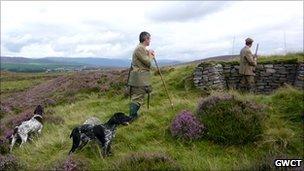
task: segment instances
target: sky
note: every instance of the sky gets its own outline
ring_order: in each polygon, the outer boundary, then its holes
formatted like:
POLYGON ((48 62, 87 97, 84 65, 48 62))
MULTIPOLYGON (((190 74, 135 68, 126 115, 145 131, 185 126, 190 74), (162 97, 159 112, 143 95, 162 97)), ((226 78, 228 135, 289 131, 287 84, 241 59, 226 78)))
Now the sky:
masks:
POLYGON ((278 54, 303 51, 303 1, 61 1, 1 1, 1 56, 40 58, 45 57, 93 57, 116 58, 131 58, 133 50, 139 42, 138 37, 140 32, 145 31, 151 33, 151 45, 146 48, 155 50, 156 58, 186 61, 201 59, 213 56, 237 54, 244 45, 244 41, 247 37, 254 38, 253 53, 258 42, 259 48, 258 54, 263 55, 278 54))

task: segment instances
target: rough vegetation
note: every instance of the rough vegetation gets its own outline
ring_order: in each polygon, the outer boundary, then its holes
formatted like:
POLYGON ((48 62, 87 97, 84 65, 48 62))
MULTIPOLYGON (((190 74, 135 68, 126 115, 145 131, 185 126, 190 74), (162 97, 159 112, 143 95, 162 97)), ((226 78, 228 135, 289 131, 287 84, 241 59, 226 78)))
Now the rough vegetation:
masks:
MULTIPOLYGON (((59 104, 75 102, 77 99, 76 94, 81 92, 86 93, 103 91, 102 92, 112 91, 118 94, 121 89, 121 86, 125 84, 127 71, 125 70, 112 70, 114 71, 94 72, 89 72, 77 73, 73 75, 68 75, 60 76, 51 80, 44 82, 38 85, 24 91, 13 94, 9 98, 5 98, 1 99, 0 110, 1 108, 1 116, 8 115, 5 119, 2 120, 1 129, 0 135, 6 134, 8 128, 10 130, 23 121, 27 120, 33 115, 33 111, 37 104, 43 104, 45 107, 54 105, 57 103, 59 104), (110 87, 106 89, 103 87, 110 87), (15 115, 19 115, 16 117, 15 115)), ((60 116, 56 116, 49 114, 45 116, 46 121, 52 122, 58 124, 63 122, 60 116)))
MULTIPOLYGON (((128 126, 118 127, 116 136, 112 146, 113 156, 104 159, 100 159, 95 142, 90 143, 83 149, 73 154, 72 158, 67 160, 67 154, 73 142, 69 138, 71 130, 91 116, 95 116, 104 123, 115 112, 121 111, 128 114, 129 108, 129 99, 123 95, 125 77, 121 76, 127 74, 127 70, 111 72, 113 76, 106 72, 94 73, 66 73, 57 76, 36 74, 26 75, 22 74, 18 75, 7 73, 5 77, 1 77, 1 84, 5 84, 8 80, 12 86, 15 79, 19 81, 28 77, 33 79, 44 80, 37 85, 32 85, 16 81, 20 91, 13 93, 0 89, 6 96, 1 97, 1 137, 0 141, 1 161, 9 161, 2 166, 12 166, 11 170, 49 170, 71 168, 80 168, 80 170, 117 170, 118 168, 143 170, 148 168, 159 170, 248 170, 264 168, 273 168, 272 157, 281 156, 288 158, 304 157, 303 136, 303 104, 300 99, 303 99, 303 91, 290 86, 283 87, 268 95, 258 95, 228 91, 229 96, 233 96, 235 100, 230 100, 225 104, 213 108, 223 109, 232 104, 237 107, 233 110, 239 111, 242 105, 249 108, 243 114, 249 111, 256 110, 254 106, 262 107, 266 117, 260 121, 261 132, 255 142, 244 145, 234 145, 228 146, 217 143, 206 138, 202 138, 197 141, 191 141, 184 143, 172 136, 170 130, 172 121, 184 110, 194 113, 198 119, 197 106, 201 99, 208 99, 209 96, 194 88, 190 78, 196 65, 176 66, 174 70, 163 74, 166 83, 174 104, 174 110, 171 109, 158 74, 152 77, 153 91, 150 98, 151 105, 149 111, 144 105, 141 109, 141 117, 128 126), (47 98, 54 100, 46 105, 45 123, 41 136, 34 138, 32 142, 26 143, 22 148, 16 147, 10 155, 7 154, 8 140, 5 135, 10 135, 13 125, 33 114, 34 106, 47 98), (142 163, 130 168, 128 164, 133 162, 142 163), (105 91, 101 91, 104 85, 109 86, 105 91)), ((204 108, 218 104, 214 99, 206 103, 199 103, 204 108)), ((219 92, 210 92, 210 96, 219 96, 219 92)), ((207 122, 202 122, 211 132, 207 122)), ((235 118, 239 115, 230 114, 235 118)), ((226 97, 222 92, 221 97, 226 97)))
POLYGON ((258 137, 262 134, 262 121, 266 114, 261 111, 264 109, 257 104, 249 101, 243 101, 232 95, 228 94, 220 95, 215 95, 204 99, 199 103, 197 115, 200 119, 206 126, 208 130, 207 134, 207 138, 214 141, 216 143, 227 145, 244 145, 248 143, 252 143, 256 141, 258 137))

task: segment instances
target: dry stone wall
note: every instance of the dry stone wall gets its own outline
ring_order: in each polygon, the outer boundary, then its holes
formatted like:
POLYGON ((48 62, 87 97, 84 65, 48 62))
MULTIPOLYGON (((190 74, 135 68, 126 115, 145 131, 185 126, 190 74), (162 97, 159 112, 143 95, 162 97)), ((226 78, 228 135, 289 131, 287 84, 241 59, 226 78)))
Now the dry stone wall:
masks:
MULTIPOLYGON (((255 70, 256 75, 255 78, 255 88, 254 88, 256 92, 265 93, 270 92, 276 89, 284 84, 289 84, 303 89, 304 81, 304 64, 296 61, 295 62, 281 63, 268 63, 258 64, 255 70)), ((200 89, 204 90, 217 89, 240 89, 240 83, 241 75, 237 72, 239 72, 239 62, 226 62, 228 63, 220 62, 222 63, 203 62, 196 67, 193 74, 194 85, 200 89)))

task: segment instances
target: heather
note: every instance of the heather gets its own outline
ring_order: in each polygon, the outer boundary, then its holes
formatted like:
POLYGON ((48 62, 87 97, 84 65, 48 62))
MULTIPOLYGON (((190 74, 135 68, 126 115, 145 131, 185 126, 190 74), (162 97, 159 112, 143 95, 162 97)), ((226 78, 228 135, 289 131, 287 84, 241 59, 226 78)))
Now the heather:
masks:
MULTIPOLYGON (((129 169, 129 163, 143 161, 136 169, 149 168, 156 170, 213 170, 252 170, 270 168, 273 157, 282 156, 288 158, 304 157, 303 150, 303 124, 302 119, 303 103, 299 100, 303 98, 303 91, 287 86, 267 95, 260 94, 256 95, 234 91, 212 92, 204 93, 194 88, 192 84, 191 77, 195 65, 175 66, 174 70, 163 74, 165 80, 175 108, 171 109, 162 85, 159 75, 153 75, 152 81, 153 87, 150 102, 150 110, 145 105, 141 110, 141 117, 130 125, 118 128, 112 148, 113 155, 104 159, 100 159, 96 145, 93 141, 72 156, 71 167, 76 160, 76 165, 83 161, 84 170, 118 170, 119 167, 129 169), (197 108, 200 103, 205 107, 216 105, 218 101, 214 99, 205 103, 201 103, 205 99, 216 96, 227 97, 233 96, 237 101, 236 106, 241 105, 249 107, 248 111, 262 109, 266 116, 260 122, 262 130, 253 143, 249 142, 245 145, 225 145, 206 138, 206 133, 210 131, 205 122, 200 120, 197 114, 197 108), (197 118, 204 127, 203 137, 193 140, 189 140, 173 136, 170 129, 173 122, 184 110, 197 118)), ((63 165, 67 159, 67 155, 73 142, 68 138, 74 127, 84 122, 89 117, 94 116, 104 122, 115 112, 120 111, 128 113, 129 98, 124 96, 124 86, 123 81, 127 77, 121 77, 127 70, 112 72, 112 76, 100 76, 109 72, 99 71, 70 76, 77 73, 61 73, 61 75, 52 76, 31 74, 18 76, 18 80, 30 77, 34 79, 41 79, 45 76, 48 82, 35 85, 31 87, 27 87, 21 95, 8 93, 7 95, 15 99, 1 99, 1 104, 5 104, 1 114, 3 113, 0 126, 2 137, 6 134, 10 136, 13 127, 11 119, 22 114, 26 119, 26 113, 32 114, 36 103, 49 99, 45 112, 45 122, 42 134, 29 143, 25 144, 23 148, 15 147, 12 153, 22 165, 22 170, 45 170, 64 169, 63 165), (14 98, 25 94, 30 93, 24 98, 14 98), (107 85, 105 89, 100 88, 107 85), (48 89, 53 93, 49 94, 48 89), (90 80, 94 82, 85 82, 90 80), (83 87, 79 85, 88 85, 83 87)), ((3 155, 6 156, 8 144, 3 144, 3 155)), ((6 78, 4 80, 14 81, 15 76, 6 78)))
POLYGON ((187 140, 193 140, 201 138, 203 134, 204 128, 203 124, 201 124, 199 120, 190 112, 192 111, 185 111, 187 110, 183 111, 174 118, 171 124, 170 130, 173 137, 181 138, 187 140))
POLYGON ((206 126, 208 130, 206 135, 207 139, 211 140, 217 143, 225 145, 244 145, 248 143, 254 143, 262 133, 262 120, 267 116, 263 112, 263 108, 257 104, 253 102, 241 100, 235 96, 227 94, 221 94, 217 95, 212 95, 208 97, 201 100, 198 105, 197 110, 197 115, 200 119, 206 126))

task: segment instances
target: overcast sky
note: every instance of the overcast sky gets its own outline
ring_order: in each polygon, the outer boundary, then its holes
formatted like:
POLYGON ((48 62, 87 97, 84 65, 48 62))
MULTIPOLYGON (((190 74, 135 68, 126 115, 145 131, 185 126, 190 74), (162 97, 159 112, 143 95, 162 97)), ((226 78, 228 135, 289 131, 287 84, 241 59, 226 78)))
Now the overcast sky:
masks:
MULTIPOLYGON (((150 48, 155 50, 158 58, 181 60, 187 61, 220 55, 237 54, 244 45, 244 39, 250 37, 260 44, 259 54, 275 54, 287 51, 303 51, 303 1, 215 1, 195 1, 191 2, 173 1, 125 1, 121 2, 117 1, 110 2, 104 1, 70 1, 60 2, 56 1, 42 2, 33 1, 17 2, 1 1, 1 56, 17 56, 37 58, 58 56, 63 57, 96 57, 119 58, 131 58, 133 50, 138 43, 138 36, 141 31, 151 32, 152 40, 150 48)), ((253 52, 255 47, 254 43, 253 52)))

